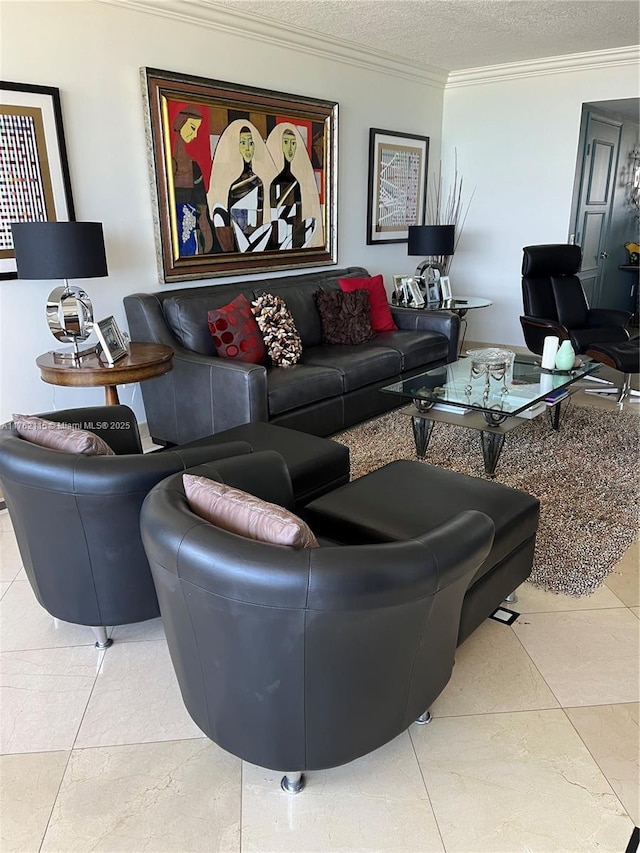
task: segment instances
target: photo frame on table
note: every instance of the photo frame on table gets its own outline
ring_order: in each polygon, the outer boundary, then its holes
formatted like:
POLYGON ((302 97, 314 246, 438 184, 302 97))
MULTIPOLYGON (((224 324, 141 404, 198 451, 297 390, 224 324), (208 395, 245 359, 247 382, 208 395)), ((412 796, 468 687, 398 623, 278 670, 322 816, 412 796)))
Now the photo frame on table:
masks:
POLYGON ((406 278, 407 291, 410 298, 410 302, 413 307, 420 307, 424 306, 425 302, 424 296, 420 288, 418 281, 413 277, 406 278))
POLYGON ((102 354, 109 365, 112 365, 122 358, 127 355, 128 351, 125 341, 114 317, 110 316, 94 324, 94 328, 102 350, 102 354))
POLYGON ((0 147, 0 171, 8 191, 0 194, 0 279, 17 279, 16 265, 11 228, 11 222, 50 221, 74 221, 75 216, 62 118, 59 88, 0 81, 0 133, 3 143, 0 147))
POLYGON ((403 282, 407 277, 403 275, 393 275, 392 279, 393 283, 394 293, 397 299, 403 299, 403 282))
POLYGON ((369 134, 368 188, 367 209, 367 230, 366 241, 368 245, 407 242, 409 225, 423 225, 425 216, 429 142, 429 137, 386 130, 371 127, 369 134))
POLYGON ((235 274, 333 264, 337 263, 337 182, 338 106, 335 102, 143 67, 141 73, 146 116, 149 159, 152 177, 157 261, 161 283, 235 274))
POLYGON ((447 301, 452 299, 452 294, 450 280, 449 276, 441 276, 439 280, 440 290, 440 297, 441 301, 447 301))

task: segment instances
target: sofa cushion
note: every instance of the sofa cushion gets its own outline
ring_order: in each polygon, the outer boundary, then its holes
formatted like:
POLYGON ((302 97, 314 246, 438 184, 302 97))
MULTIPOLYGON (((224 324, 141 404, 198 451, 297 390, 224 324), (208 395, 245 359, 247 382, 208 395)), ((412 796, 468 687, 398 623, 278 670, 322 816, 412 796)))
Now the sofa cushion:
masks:
POLYGON ((184 473, 183 480, 186 497, 190 507, 194 513, 217 527, 247 538, 271 544, 287 546, 299 549, 319 547, 314 534, 305 522, 284 508, 276 504, 266 502, 251 494, 204 477, 184 473))
POLYGON ((382 274, 368 278, 348 278, 339 280, 339 285, 342 291, 349 292, 359 289, 365 289, 368 295, 371 311, 371 324, 374 331, 392 331, 397 329, 391 313, 386 292, 384 286, 382 274))
POLYGON ((183 347, 203 355, 216 356, 216 351, 207 322, 208 310, 224 306, 241 293, 250 301, 253 297, 253 290, 230 285, 199 288, 200 293, 177 294, 164 300, 162 306, 164 317, 174 336, 183 347))
POLYGON ((263 363, 266 357, 266 350, 261 332, 252 311, 250 303, 243 294, 239 294, 234 300, 221 308, 209 310, 207 315, 209 327, 218 356, 242 362, 258 364, 263 363))
POLYGON ((318 366, 299 363, 285 369, 278 367, 267 367, 268 406, 270 415, 274 415, 289 411, 296 408, 342 394, 343 390, 343 378, 340 371, 331 367, 318 366))
POLYGON ((354 290, 353 292, 331 291, 320 289, 314 295, 315 300, 322 326, 322 339, 324 344, 354 345, 363 343, 375 336, 371 326, 371 310, 367 291, 363 289, 354 290))
POLYGON ((408 371, 422 366, 426 370, 435 362, 448 359, 449 341, 440 333, 420 330, 410 331, 397 330, 378 333, 376 340, 382 346, 396 350, 402 358, 402 371, 408 371))
POLYGON ((327 368, 333 368, 342 374, 344 393, 386 379, 392 379, 401 373, 401 356, 397 350, 375 345, 371 342, 352 346, 324 345, 304 350, 302 360, 304 364, 310 364, 327 368))
POLYGON ((291 314, 282 298, 269 293, 264 293, 256 298, 252 303, 252 309, 263 337, 265 346, 270 359, 275 366, 286 367, 294 365, 299 361, 302 351, 302 343, 291 314))
POLYGON ((74 454, 81 454, 89 456, 115 456, 114 451, 102 438, 90 431, 74 428, 66 424, 37 417, 18 414, 13 414, 12 418, 17 432, 24 439, 32 443, 46 448, 74 454))

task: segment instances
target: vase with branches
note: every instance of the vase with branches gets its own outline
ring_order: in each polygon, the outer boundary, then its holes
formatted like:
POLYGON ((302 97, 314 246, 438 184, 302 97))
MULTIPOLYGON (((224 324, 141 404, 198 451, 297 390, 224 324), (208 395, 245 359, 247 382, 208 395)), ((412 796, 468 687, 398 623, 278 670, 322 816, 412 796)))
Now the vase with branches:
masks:
MULTIPOLYGON (((433 175, 428 188, 426 206, 426 225, 454 225, 454 252, 457 247, 475 191, 475 186, 466 203, 463 196, 463 179, 458 170, 457 148, 454 152, 454 171, 453 180, 447 192, 443 189, 442 168, 442 161, 440 161, 438 175, 433 175)), ((453 259, 453 255, 442 255, 434 259, 442 270, 443 275, 447 276, 453 259)))

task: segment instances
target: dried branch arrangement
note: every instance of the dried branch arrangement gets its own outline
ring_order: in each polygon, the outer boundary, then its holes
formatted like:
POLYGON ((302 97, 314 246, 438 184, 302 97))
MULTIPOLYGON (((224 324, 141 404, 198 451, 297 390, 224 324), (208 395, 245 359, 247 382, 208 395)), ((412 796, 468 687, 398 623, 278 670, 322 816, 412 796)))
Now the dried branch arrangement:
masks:
MULTIPOLYGON (((441 160, 437 177, 433 175, 428 188, 426 208, 426 225, 454 225, 454 249, 457 247, 475 191, 475 186, 466 204, 463 199, 463 180, 458 171, 457 150, 454 150, 454 176, 447 195, 443 195, 442 162, 441 160)), ((444 276, 448 274, 454 256, 440 256, 437 260, 442 267, 444 276)))

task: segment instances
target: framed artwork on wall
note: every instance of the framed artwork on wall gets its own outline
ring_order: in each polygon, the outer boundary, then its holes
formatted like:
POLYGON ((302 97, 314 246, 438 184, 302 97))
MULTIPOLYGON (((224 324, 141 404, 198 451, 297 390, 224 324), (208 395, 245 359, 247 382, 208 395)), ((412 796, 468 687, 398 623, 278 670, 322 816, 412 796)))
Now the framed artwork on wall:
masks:
POLYGON ((338 103, 147 68, 141 70, 146 113, 149 159, 152 172, 157 258, 161 283, 234 274, 332 264, 337 262, 337 157, 338 103))
POLYGON ((429 137, 371 128, 369 138, 368 194, 367 205, 367 245, 404 242, 408 241, 408 226, 424 224, 429 143, 429 137))
POLYGON ((71 221, 75 219, 58 88, 0 81, 0 186, 0 279, 17 278, 10 223, 23 222, 71 221))

